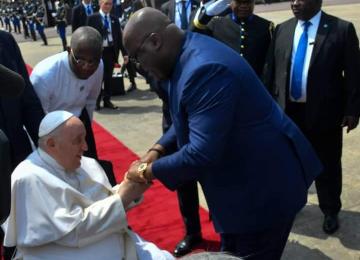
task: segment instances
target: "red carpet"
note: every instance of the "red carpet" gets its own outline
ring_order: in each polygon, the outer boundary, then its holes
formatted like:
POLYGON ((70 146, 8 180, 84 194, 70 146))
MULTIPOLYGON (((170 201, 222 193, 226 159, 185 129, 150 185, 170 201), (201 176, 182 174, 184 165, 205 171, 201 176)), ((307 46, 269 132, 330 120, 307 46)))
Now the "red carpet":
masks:
MULTIPOLYGON (((128 218, 129 224, 133 230, 142 236, 146 240, 153 242, 161 248, 172 251, 179 240, 183 237, 184 233, 183 223, 181 217, 178 207, 177 197, 175 192, 171 192, 158 182, 156 180, 154 184, 145 194, 145 198, 142 204, 128 212, 128 218)), ((113 136, 105 129, 95 122, 93 122, 93 128, 99 157, 102 159, 111 160, 113 164, 117 182, 121 181, 131 162, 139 157, 113 136)), ((200 208, 200 214, 202 230, 204 241, 195 251, 218 251, 219 247, 219 237, 215 232, 212 224, 209 220, 208 214, 206 210, 200 208)), ((31 74, 32 68, 26 63, 29 74, 31 74)))
MULTIPOLYGON (((128 218, 129 224, 133 230, 142 236, 146 240, 153 242, 161 248, 171 251, 173 250, 177 242, 181 239, 184 234, 183 224, 179 210, 176 193, 170 191, 163 186, 160 182, 156 181, 152 187, 145 193, 145 198, 142 204, 128 212, 128 218)), ((98 154, 101 159, 112 160, 117 181, 118 183, 122 180, 125 172, 132 161, 138 159, 138 156, 129 149, 113 136, 105 129, 95 122, 93 122, 93 128, 97 146, 98 154)), ((207 211, 201 208, 200 212, 202 231, 205 242, 199 246, 199 250, 213 251, 217 251, 219 247, 219 237, 214 231, 213 226, 209 219, 207 211)))

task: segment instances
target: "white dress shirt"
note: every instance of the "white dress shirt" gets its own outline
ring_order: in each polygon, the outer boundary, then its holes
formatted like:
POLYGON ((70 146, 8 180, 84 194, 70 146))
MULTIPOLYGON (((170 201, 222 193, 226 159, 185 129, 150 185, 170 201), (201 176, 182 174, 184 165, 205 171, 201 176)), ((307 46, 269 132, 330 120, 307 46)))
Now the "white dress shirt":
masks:
POLYGON ((65 110, 79 117, 85 106, 90 117, 91 119, 95 108, 97 98, 100 93, 103 75, 103 63, 101 61, 97 69, 92 76, 85 80, 79 79, 72 71, 69 64, 68 53, 67 51, 46 58, 36 65, 31 74, 30 79, 34 87, 35 92, 39 98, 45 113, 51 112, 57 110, 65 110))
POLYGON ((304 30, 304 25, 305 21, 299 20, 296 27, 294 37, 293 43, 291 63, 290 88, 289 94, 290 96, 290 100, 295 102, 299 102, 303 103, 306 102, 307 92, 307 80, 309 68, 310 63, 312 54, 319 25, 321 17, 321 11, 320 11, 308 21, 312 22, 308 29, 308 44, 304 64, 302 78, 302 90, 301 97, 296 100, 291 96, 291 87, 293 68, 297 47, 301 36, 304 30))
POLYGON ((102 18, 102 21, 105 26, 105 24, 104 19, 105 21, 105 15, 106 15, 109 26, 107 36, 107 38, 103 39, 103 47, 107 47, 113 43, 112 30, 112 23, 110 18, 110 14, 105 14, 100 8, 99 12, 102 18))
MULTIPOLYGON (((175 3, 175 23, 180 29, 181 27, 181 20, 182 4, 182 0, 176 0, 175 3)), ((191 9, 191 1, 189 0, 185 0, 186 4, 185 3, 186 7, 187 18, 188 24, 190 24, 189 19, 190 19, 191 9)))

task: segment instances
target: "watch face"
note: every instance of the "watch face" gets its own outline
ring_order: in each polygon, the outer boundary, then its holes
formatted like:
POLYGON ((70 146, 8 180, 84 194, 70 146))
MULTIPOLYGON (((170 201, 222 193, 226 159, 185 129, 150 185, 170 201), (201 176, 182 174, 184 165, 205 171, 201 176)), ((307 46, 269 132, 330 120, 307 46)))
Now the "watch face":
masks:
POLYGON ((138 168, 138 171, 144 171, 146 169, 147 165, 147 163, 141 163, 138 168))

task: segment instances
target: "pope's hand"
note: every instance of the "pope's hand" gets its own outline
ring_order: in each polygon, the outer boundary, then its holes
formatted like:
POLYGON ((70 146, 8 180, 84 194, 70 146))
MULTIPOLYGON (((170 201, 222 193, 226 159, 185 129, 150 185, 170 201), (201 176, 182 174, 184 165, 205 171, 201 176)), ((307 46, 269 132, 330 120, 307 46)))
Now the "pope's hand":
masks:
POLYGON ((119 185, 119 187, 117 191, 122 201, 124 208, 127 208, 128 205, 135 200, 139 198, 140 198, 144 191, 150 187, 150 185, 149 184, 134 182, 130 180, 125 178, 119 185))
POLYGON ((141 175, 138 170, 139 167, 142 162, 138 160, 137 160, 133 162, 132 163, 129 168, 125 176, 125 179, 131 180, 131 181, 139 183, 147 183, 147 180, 142 176, 141 175))

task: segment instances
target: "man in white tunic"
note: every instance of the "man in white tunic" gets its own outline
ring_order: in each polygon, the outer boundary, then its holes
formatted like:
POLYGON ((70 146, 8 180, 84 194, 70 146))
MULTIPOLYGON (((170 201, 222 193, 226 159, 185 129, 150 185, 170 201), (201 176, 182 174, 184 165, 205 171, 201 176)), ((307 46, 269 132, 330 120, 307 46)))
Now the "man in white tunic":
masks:
POLYGON ((93 260, 106 259, 115 260, 124 259, 129 260, 142 259, 174 259, 168 252, 160 250, 153 244, 145 241, 128 229, 125 210, 147 189, 148 185, 135 183, 125 179, 121 184, 111 187, 102 168, 94 159, 82 156, 87 147, 85 139, 86 132, 82 122, 71 113, 64 111, 55 111, 46 115, 40 124, 39 135, 39 148, 35 151, 25 160, 17 166, 12 175, 12 195, 10 216, 3 226, 5 233, 4 246, 17 246, 16 259, 48 259, 67 260, 80 259, 93 260))
POLYGON ((72 36, 71 41, 71 50, 62 52, 49 57, 38 63, 34 68, 30 76, 30 79, 35 91, 39 98, 45 113, 57 110, 66 110, 78 117, 84 122, 87 133, 87 141, 89 149, 85 155, 93 158, 97 158, 96 148, 91 127, 91 121, 95 107, 97 98, 100 92, 103 76, 103 63, 101 59, 102 51, 102 37, 95 29, 85 26, 76 30, 72 36))

